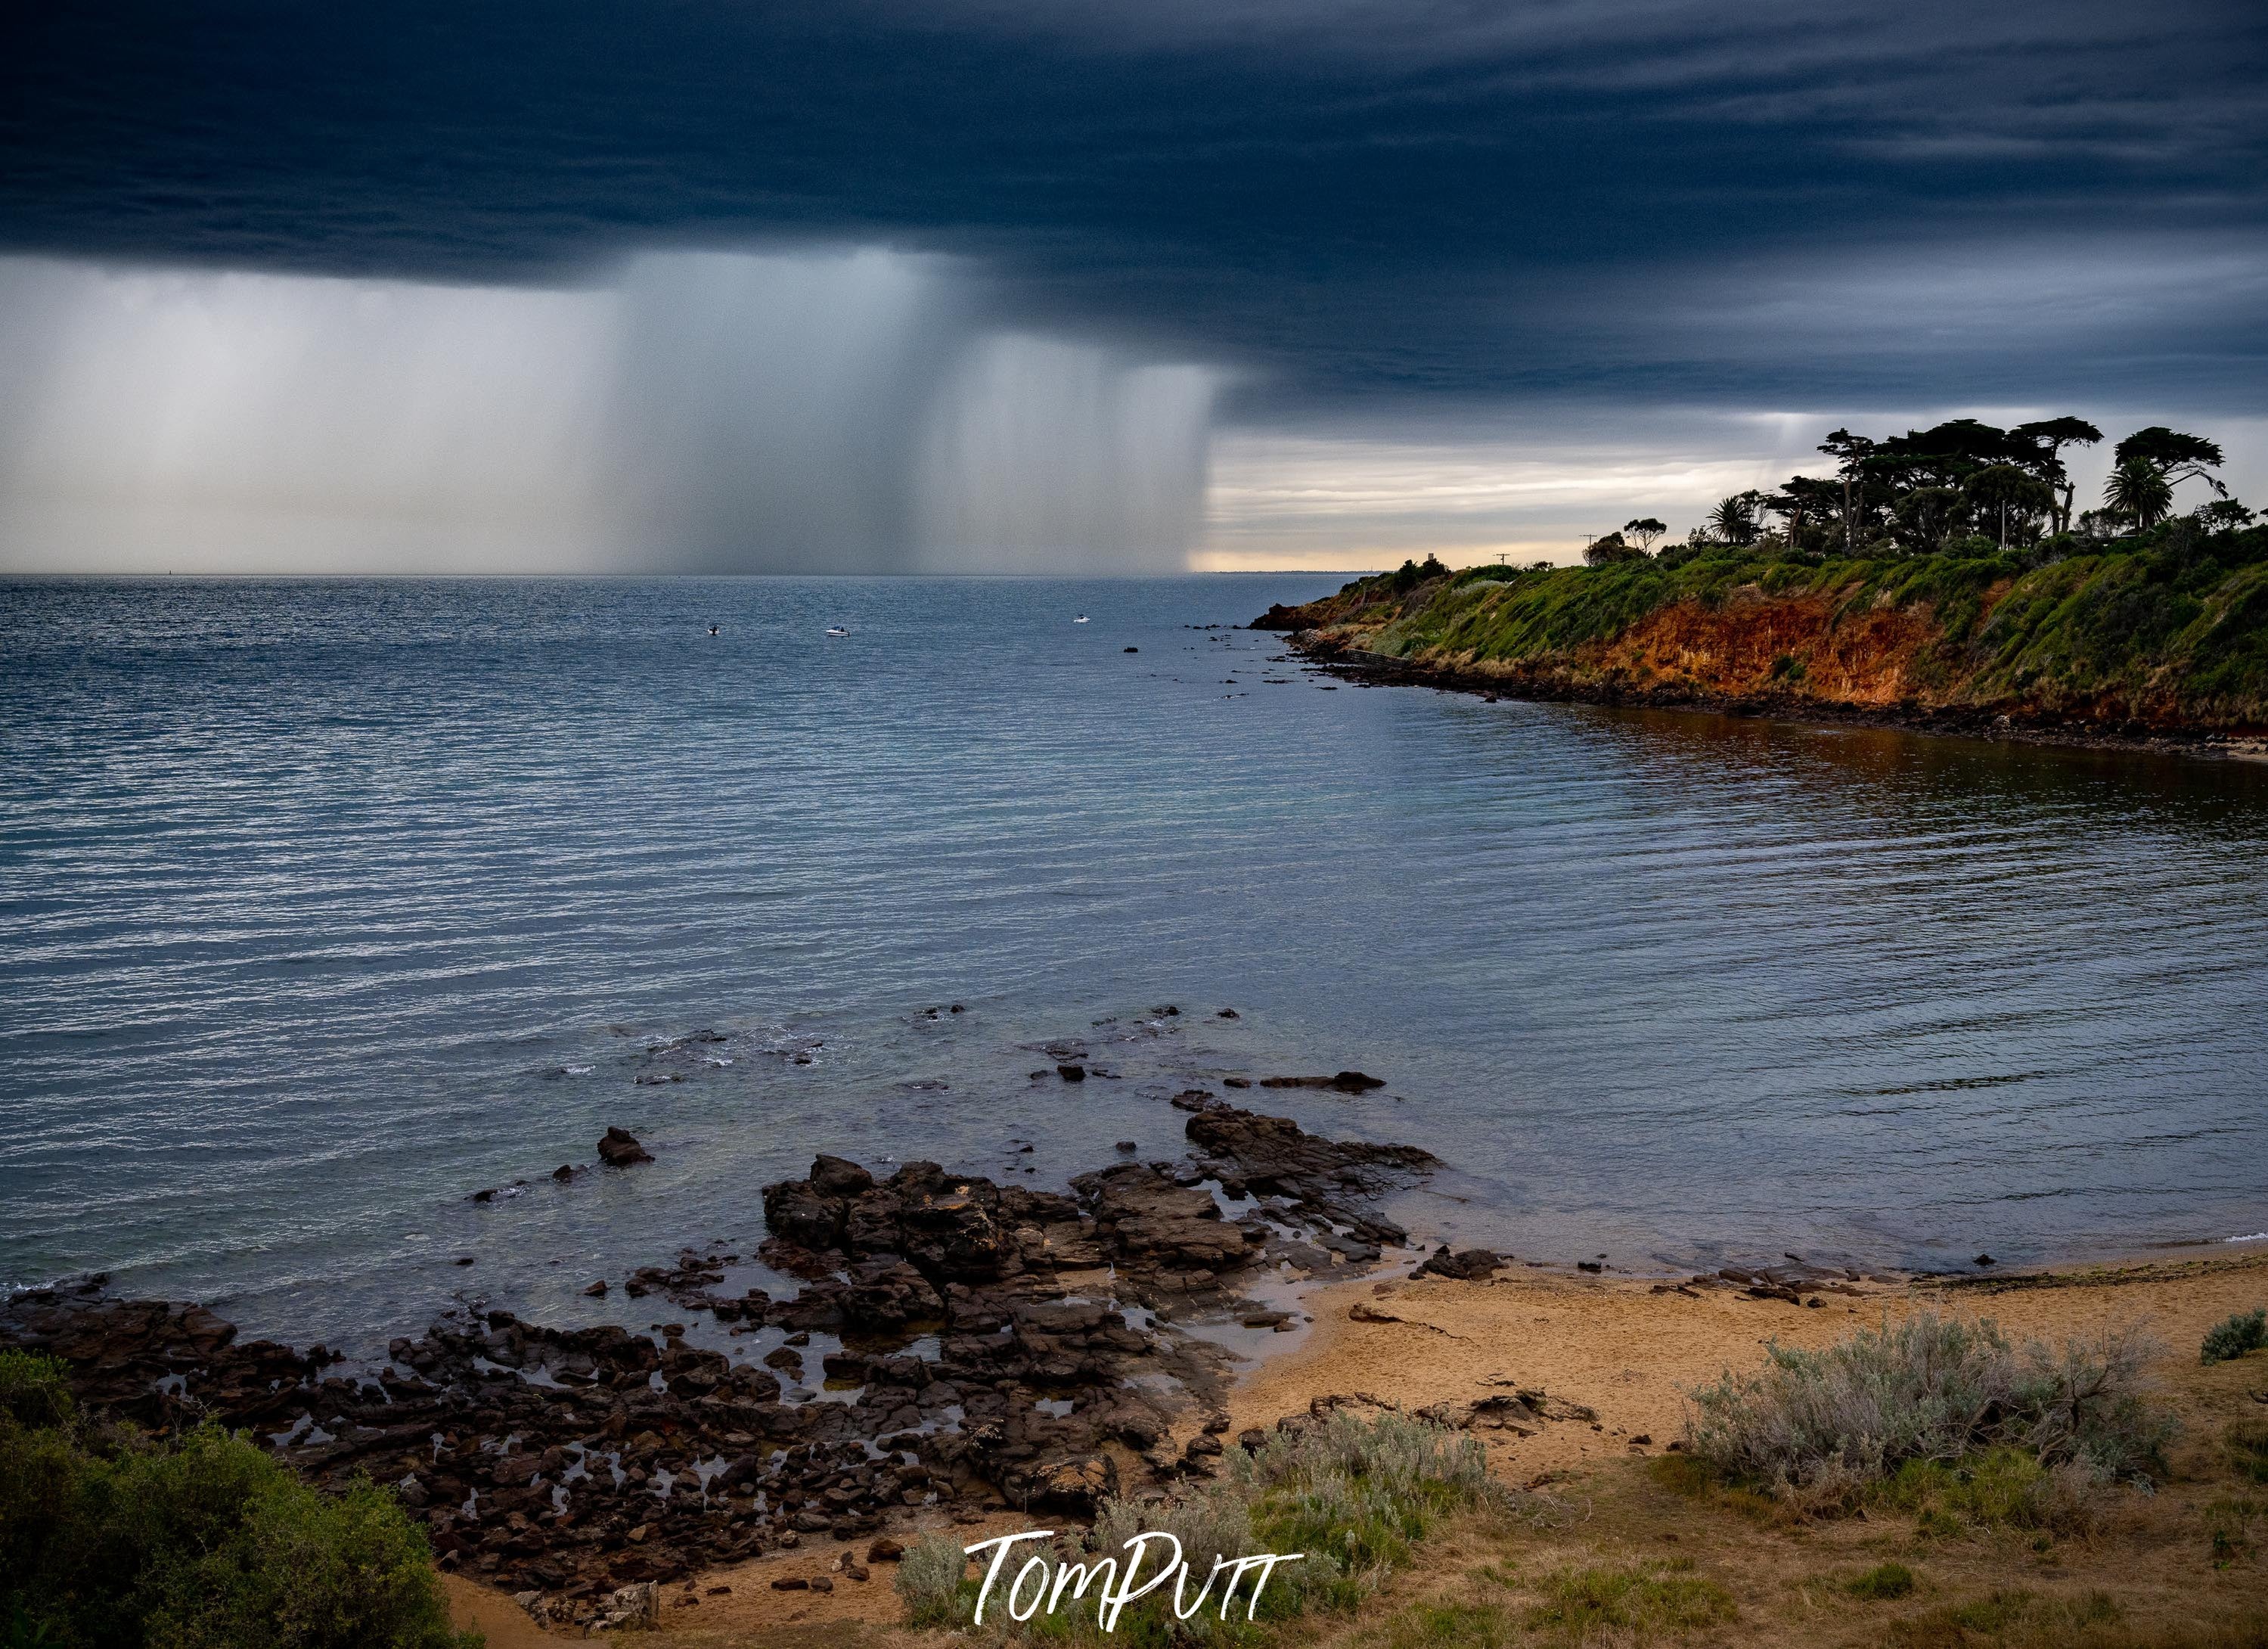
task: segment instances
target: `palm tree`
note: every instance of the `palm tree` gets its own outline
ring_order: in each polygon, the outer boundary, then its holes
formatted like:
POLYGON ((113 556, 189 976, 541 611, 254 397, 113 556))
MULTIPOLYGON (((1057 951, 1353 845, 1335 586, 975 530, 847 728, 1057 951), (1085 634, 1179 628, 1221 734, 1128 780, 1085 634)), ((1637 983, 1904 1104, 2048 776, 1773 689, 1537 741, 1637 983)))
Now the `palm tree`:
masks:
POLYGON ((2110 474, 2104 496, 2106 504, 2120 514, 2132 519, 2138 530, 2146 530, 2162 519, 2171 505, 2172 488, 2162 470, 2146 459, 2136 457, 2121 461, 2110 474))
POLYGON ((1726 544, 1744 546, 1752 543, 1757 535, 1756 509, 1762 496, 1752 490, 1722 499, 1705 518, 1705 524, 1719 541, 1726 544))

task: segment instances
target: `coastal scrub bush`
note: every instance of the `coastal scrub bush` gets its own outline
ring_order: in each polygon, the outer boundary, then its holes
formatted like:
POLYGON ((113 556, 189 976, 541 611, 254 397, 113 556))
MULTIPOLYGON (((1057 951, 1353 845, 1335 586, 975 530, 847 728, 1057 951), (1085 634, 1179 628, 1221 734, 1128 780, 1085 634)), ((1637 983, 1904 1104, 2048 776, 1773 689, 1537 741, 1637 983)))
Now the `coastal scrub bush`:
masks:
MULTIPOLYGON (((1808 1508, 1851 1505, 1917 1461, 1950 1467, 1997 1448, 2021 1452, 2057 1482, 2034 1478, 2027 1492, 2059 1499, 2075 1479, 2091 1483, 2146 1476, 2159 1467, 2172 1424, 2144 1400, 2140 1375, 2146 1348, 2132 1336, 2112 1336, 2052 1350, 2036 1343, 2016 1348, 1990 1320, 1971 1324, 1923 1311, 1899 1326, 1867 1329, 1818 1352, 1770 1344, 1765 1366, 1752 1374, 1727 1373, 1714 1385, 1692 1393, 1688 1440, 1692 1453, 1729 1480, 1757 1485, 1808 1508)), ((2012 1479, 2014 1469, 1998 1459, 1985 1467, 1995 1484, 2012 1479)))
POLYGON ((2233 1422, 2228 1428, 2226 1438, 2238 1476, 2252 1482, 2268 1483, 2268 1420, 2248 1419, 2233 1422))
POLYGON ((2236 1359, 2268 1343, 2268 1307, 2247 1313, 2234 1314, 2210 1329, 2204 1337, 2200 1351, 2200 1361, 2207 1364, 2236 1359))
POLYGON ((2203 1507, 2202 1515, 2212 1561, 2216 1568, 2226 1568, 2250 1557, 2253 1548, 2253 1524, 2268 1518, 2268 1504, 2246 1496, 2218 1498, 2203 1507))
POLYGON ((75 1414, 66 1366, 56 1359, 40 1354, 11 1349, 0 1351, 0 1410, 18 1427, 33 1428, 66 1426, 75 1414))
POLYGON ((2070 1461, 2049 1467, 2022 1449, 2003 1445, 1979 1451, 1952 1463, 1933 1460, 1909 1460, 1875 1491, 1874 1498, 1887 1506, 1915 1513, 1925 1533, 1953 1535, 1972 1527, 2042 1529, 2064 1534, 2083 1533, 2090 1521, 2089 1499, 2095 1479, 2086 1468, 2070 1461))
POLYGON ((15 1364, 0 1373, 0 1627, 4 1649, 474 1649, 479 1636, 453 1631, 423 1534, 387 1492, 364 1481, 335 1498, 309 1490, 249 1440, 209 1425, 169 1444, 150 1443, 129 1432, 90 1432, 71 1424, 67 1395, 59 1409, 40 1370, 15 1364), (51 1423, 27 1425, 26 1412, 51 1423))
MULTIPOLYGON (((1097 1624, 1097 1592, 1078 1600, 1065 1594, 1057 1609, 1018 1626, 1009 1621, 1000 1596, 1023 1557, 1008 1562, 986 1605, 985 1630, 1000 1635, 1158 1649, 1174 1644, 1235 1645, 1257 1637, 1262 1623, 1311 1612, 1351 1610, 1413 1557, 1414 1546, 1445 1514, 1488 1503, 1498 1492, 1487 1476, 1484 1447, 1469 1436, 1395 1411, 1364 1419, 1342 1410, 1298 1431, 1279 1431, 1256 1449, 1228 1448, 1218 1479, 1176 1500, 1153 1505, 1117 1498, 1103 1502, 1091 1535, 1059 1541, 1049 1561, 1088 1564, 1124 1557, 1124 1542, 1138 1533, 1164 1532, 1179 1541, 1192 1595, 1219 1560, 1269 1553, 1304 1553, 1270 1575, 1249 1621, 1250 1581, 1225 1621, 1217 1601, 1177 1619, 1170 1585, 1130 1603, 1107 1639, 1097 1624)), ((968 1625, 972 1620, 979 1582, 967 1575, 962 1547, 948 1539, 909 1548, 895 1581, 911 1623, 918 1626, 968 1625)))
POLYGON ((1886 1562, 1847 1582, 1845 1588, 1852 1596, 1868 1601, 1893 1600, 1911 1594, 1916 1584, 1914 1574, 1904 1564, 1886 1562))
POLYGON ((1258 1544, 1248 1550, 1307 1552, 1308 1559, 1287 1569, 1283 1599, 1291 1608, 1351 1608, 1390 1572, 1409 1563, 1413 1547, 1445 1513, 1485 1502, 1492 1494, 1483 1446, 1471 1436, 1394 1411, 1366 1420, 1338 1410, 1319 1425, 1275 1433, 1256 1451, 1238 1450, 1225 1458, 1226 1492, 1244 1502, 1258 1544))
POLYGON ((978 1582, 968 1576, 968 1560, 961 1542, 946 1535, 918 1541, 904 1551, 893 1583, 906 1608, 909 1623, 917 1628, 946 1628, 971 1618, 978 1582))

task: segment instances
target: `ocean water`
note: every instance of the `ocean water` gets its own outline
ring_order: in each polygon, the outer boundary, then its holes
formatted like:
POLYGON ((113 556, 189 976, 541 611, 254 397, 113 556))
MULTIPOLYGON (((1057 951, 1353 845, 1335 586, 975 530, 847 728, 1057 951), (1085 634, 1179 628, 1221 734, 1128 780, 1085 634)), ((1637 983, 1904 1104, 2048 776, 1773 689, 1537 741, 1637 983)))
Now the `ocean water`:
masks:
POLYGON ((2267 1230, 2268 771, 2259 767, 1332 685, 1235 623, 1336 579, 1219 576, 1171 580, 20 582, 0 585, 0 1283, 107 1269, 122 1290, 212 1300, 251 1330, 367 1346, 466 1292, 557 1318, 606 1313, 576 1291, 712 1239, 753 1252, 762 1186, 824 1151, 1060 1182, 1131 1142, 1148 1159, 1183 1148, 1167 1095, 1195 1082, 1359 1067, 1387 1079, 1375 1094, 1251 1091, 1317 1130, 1423 1144, 1452 1166, 1399 1211, 1423 1233, 1646 1270, 1787 1253, 1927 1267, 2102 1254, 2267 1230), (552 1181, 618 1123, 654 1150, 652 1167, 552 1181))

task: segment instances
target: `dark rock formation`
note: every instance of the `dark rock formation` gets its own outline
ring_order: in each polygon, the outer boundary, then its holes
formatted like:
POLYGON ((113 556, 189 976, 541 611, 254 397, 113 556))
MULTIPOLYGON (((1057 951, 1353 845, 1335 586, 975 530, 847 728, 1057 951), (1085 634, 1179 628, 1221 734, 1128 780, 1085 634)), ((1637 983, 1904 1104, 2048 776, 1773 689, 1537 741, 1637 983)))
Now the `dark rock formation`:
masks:
POLYGON ((1418 1277, 1435 1276, 1456 1280, 1486 1281, 1506 1259, 1492 1251, 1478 1248, 1468 1249, 1453 1254, 1446 1243, 1416 1269, 1413 1275, 1418 1277))
POLYGON ((1072 1195, 1027 1189, 914 1161, 880 1181, 857 1163, 821 1155, 806 1177, 763 1188, 767 1260, 810 1279, 792 1299, 719 1293, 733 1255, 685 1250, 674 1266, 640 1268, 626 1287, 765 1337, 728 1352, 688 1343, 678 1324, 654 1337, 615 1326, 562 1329, 468 1307, 389 1344, 387 1359, 342 1376, 329 1352, 239 1339, 232 1326, 201 1307, 112 1299, 100 1285, 25 1293, 0 1307, 0 1342, 63 1358, 82 1403, 162 1433, 210 1419, 263 1434, 284 1460, 316 1484, 342 1485, 359 1473, 391 1485, 425 1528, 441 1564, 537 1596, 530 1611, 558 1624, 604 1625, 625 1589, 682 1577, 817 1535, 873 1536, 873 1561, 899 1554, 882 1526, 926 1506, 972 1516, 1002 1500, 1035 1513, 1079 1515, 1130 1483, 1213 1470, 1228 1371, 1225 1351, 1159 1319, 1140 1327, 1115 1301, 1271 1317, 1230 1291, 1257 1258, 1329 1271, 1378 1252, 1342 1230, 1362 1198, 1432 1162, 1422 1151, 1317 1139, 1283 1120, 1222 1108, 1191 1115, 1189 1134, 1210 1156, 1199 1165, 1120 1163, 1074 1180, 1072 1195), (1171 1423, 1192 1404, 1211 1417, 1193 1452, 1174 1449, 1171 1423), (1233 1200, 1270 1199, 1233 1221, 1203 1182, 1218 1174, 1233 1200), (842 1401, 809 1402, 813 1361, 842 1401), (810 1351, 817 1332, 842 1336, 841 1351, 810 1351))
POLYGON ((1331 1076, 1279 1076, 1263 1078, 1259 1086, 1270 1088, 1324 1088, 1349 1093, 1358 1093, 1384 1087, 1384 1080, 1358 1071, 1344 1070, 1331 1076))
POLYGON ((619 1167, 653 1160, 635 1137, 618 1126, 611 1126, 597 1145, 598 1153, 607 1164, 619 1167))
POLYGON ((1402 1227, 1367 1211, 1368 1201, 1439 1166, 1432 1154, 1413 1146, 1335 1141, 1307 1134, 1290 1120, 1223 1106, 1192 1114, 1184 1130, 1190 1141, 1217 1163, 1223 1186, 1287 1199, 1297 1208, 1348 1227, 1371 1244, 1402 1243, 1408 1235, 1402 1227))

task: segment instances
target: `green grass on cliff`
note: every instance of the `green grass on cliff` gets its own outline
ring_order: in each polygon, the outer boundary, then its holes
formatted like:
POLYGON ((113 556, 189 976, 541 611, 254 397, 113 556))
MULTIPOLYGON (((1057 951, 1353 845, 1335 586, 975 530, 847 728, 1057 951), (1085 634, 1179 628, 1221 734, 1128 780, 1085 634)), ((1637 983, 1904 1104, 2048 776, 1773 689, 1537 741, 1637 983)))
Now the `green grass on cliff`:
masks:
POLYGON ((1322 622, 1352 622, 1369 631, 1358 644, 1388 658, 1554 667, 1587 643, 1609 640, 1651 614, 1683 601, 1719 608, 1739 590, 1777 598, 1824 595, 1835 622, 1884 607, 1926 615, 1937 634, 1916 673, 1935 703, 2066 714, 2161 717, 2169 712, 2200 726, 2268 725, 2268 528, 2208 534, 2181 520, 2143 537, 2077 554, 1993 550, 1974 540, 1976 553, 1827 561, 1733 549, 1605 566, 1526 570, 1485 567, 1417 582, 1397 573, 1357 581, 1311 609, 1322 622))

